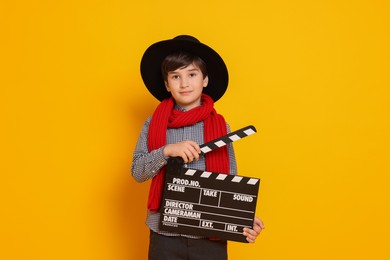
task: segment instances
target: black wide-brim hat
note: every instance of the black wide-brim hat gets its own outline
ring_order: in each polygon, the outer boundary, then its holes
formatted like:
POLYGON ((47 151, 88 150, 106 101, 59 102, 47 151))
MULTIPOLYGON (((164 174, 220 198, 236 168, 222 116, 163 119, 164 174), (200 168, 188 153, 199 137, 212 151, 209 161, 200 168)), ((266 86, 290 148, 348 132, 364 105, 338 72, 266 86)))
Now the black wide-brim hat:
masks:
POLYGON ((166 56, 172 53, 180 51, 184 51, 200 57, 206 64, 209 81, 207 87, 203 88, 203 93, 208 94, 215 102, 221 98, 227 89, 228 83, 228 70, 223 60, 219 54, 211 48, 192 36, 186 35, 181 35, 171 39, 158 42, 151 45, 145 52, 141 60, 141 75, 145 85, 151 94, 160 101, 161 101, 172 96, 166 89, 161 71, 161 65, 166 56))

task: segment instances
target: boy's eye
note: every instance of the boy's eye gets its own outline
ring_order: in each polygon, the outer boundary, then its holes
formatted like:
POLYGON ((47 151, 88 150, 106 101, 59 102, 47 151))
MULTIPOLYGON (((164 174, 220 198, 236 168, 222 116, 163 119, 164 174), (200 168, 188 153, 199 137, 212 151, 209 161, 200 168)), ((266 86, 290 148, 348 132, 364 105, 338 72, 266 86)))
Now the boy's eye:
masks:
POLYGON ((194 77, 198 74, 194 73, 190 73, 189 77, 190 75, 190 77, 194 77))
POLYGON ((179 79, 179 76, 178 75, 174 75, 170 78, 175 79, 179 79))

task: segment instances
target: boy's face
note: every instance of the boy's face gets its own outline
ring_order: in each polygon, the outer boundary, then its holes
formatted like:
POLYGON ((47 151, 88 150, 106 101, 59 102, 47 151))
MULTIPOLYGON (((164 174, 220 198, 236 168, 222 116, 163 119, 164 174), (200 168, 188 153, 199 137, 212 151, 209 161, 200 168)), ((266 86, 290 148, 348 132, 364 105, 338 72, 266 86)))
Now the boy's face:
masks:
POLYGON ((175 100, 176 104, 183 108, 187 111, 200 105, 201 101, 201 95, 204 87, 206 87, 208 83, 208 77, 203 78, 203 75, 199 68, 193 64, 191 64, 186 67, 182 67, 174 71, 168 72, 167 81, 165 81, 165 85, 168 92, 170 92, 175 100))

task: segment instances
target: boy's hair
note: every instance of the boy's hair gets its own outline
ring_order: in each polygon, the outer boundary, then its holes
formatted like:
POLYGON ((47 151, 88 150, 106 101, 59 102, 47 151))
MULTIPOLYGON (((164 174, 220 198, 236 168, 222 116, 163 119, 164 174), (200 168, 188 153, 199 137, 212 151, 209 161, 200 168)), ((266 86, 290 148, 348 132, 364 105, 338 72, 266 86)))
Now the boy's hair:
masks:
POLYGON ((169 56, 166 56, 161 65, 161 70, 162 76, 164 81, 168 81, 167 80, 168 73, 177 70, 177 69, 186 67, 190 65, 191 64, 193 64, 199 68, 202 73, 204 78, 208 75, 207 72, 206 63, 199 57, 190 53, 182 51, 178 52, 177 52, 167 55, 169 56))

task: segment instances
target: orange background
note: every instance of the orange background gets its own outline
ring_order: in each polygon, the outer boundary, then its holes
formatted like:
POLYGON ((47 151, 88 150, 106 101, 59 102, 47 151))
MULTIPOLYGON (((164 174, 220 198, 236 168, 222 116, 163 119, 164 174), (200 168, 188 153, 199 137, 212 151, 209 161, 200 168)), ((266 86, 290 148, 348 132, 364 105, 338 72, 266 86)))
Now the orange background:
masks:
POLYGON ((254 245, 230 243, 229 252, 231 259, 390 259, 388 247, 390 230, 389 158, 390 108, 389 1, 344 1, 247 1, 198 1, 189 3, 180 1, 59 1, 22 1, 0 2, 0 60, 1 172, 0 191, 0 259, 146 259, 149 232, 144 224, 148 183, 138 184, 130 176, 131 157, 143 121, 151 114, 157 103, 143 85, 139 72, 139 63, 145 49, 154 42, 181 34, 191 34, 213 47, 224 57, 230 72, 230 84, 226 94, 216 105, 218 111, 225 115, 233 130, 251 124, 257 127, 259 133, 235 144, 240 175, 262 178, 257 214, 266 222, 266 229, 254 245))

